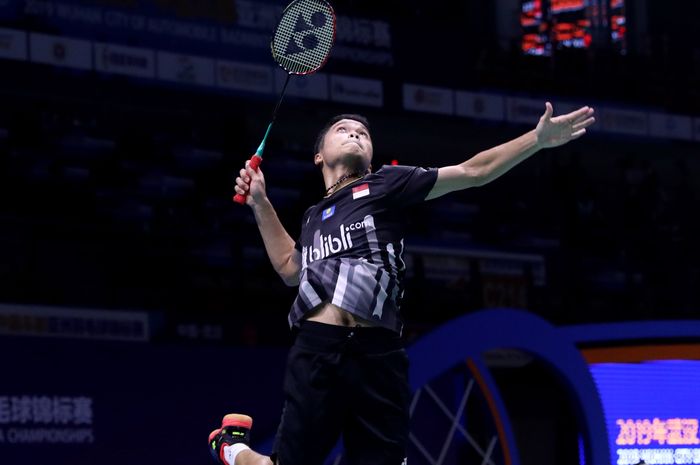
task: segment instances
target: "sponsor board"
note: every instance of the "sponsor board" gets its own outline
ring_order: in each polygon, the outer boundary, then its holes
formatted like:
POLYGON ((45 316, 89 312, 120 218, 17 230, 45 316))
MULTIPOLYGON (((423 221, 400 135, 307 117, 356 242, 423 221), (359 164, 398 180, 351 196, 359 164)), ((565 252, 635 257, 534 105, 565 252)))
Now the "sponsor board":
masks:
POLYGON ((350 103, 378 107, 383 107, 383 85, 381 81, 373 79, 366 79, 348 76, 334 75, 330 75, 330 99, 335 102, 350 103))
POLYGON ((27 41, 27 33, 23 31, 3 28, 0 28, 0 58, 19 60, 27 60, 28 56, 27 41))
POLYGON ((216 83, 218 87, 235 90, 269 94, 273 93, 273 86, 274 80, 273 67, 242 62, 220 60, 216 62, 216 83))
POLYGON ((0 305, 0 335, 54 337, 84 339, 111 340, 143 342, 149 340, 149 324, 148 315, 143 312, 130 312, 106 310, 91 310, 35 306, 13 305, 0 305))
POLYGON ((95 43, 95 69, 102 72, 149 78, 155 78, 155 52, 151 50, 140 48, 122 46, 104 43, 95 43))
POLYGON ((686 140, 693 140, 693 121, 691 117, 682 115, 651 112, 649 115, 649 135, 655 137, 671 139, 686 140))
POLYGON ((215 82, 214 67, 214 60, 209 58, 159 51, 157 54, 157 74, 158 78, 163 80, 188 84, 213 87, 215 82))
MULTIPOLYGON (((313 73, 313 74, 302 76, 291 76, 287 89, 286 94, 290 96, 316 100, 329 100, 328 75, 321 73, 313 73)), ((287 73, 278 67, 275 73, 275 85, 276 93, 280 93, 287 77, 287 73)))
POLYGON ((434 87, 410 84, 403 84, 403 107, 408 110, 449 115, 454 114, 454 91, 447 88, 434 87))
POLYGON ((92 43, 88 41, 44 34, 30 33, 29 40, 30 60, 33 62, 77 69, 88 70, 93 69, 92 50, 92 43))
POLYGON ((457 91, 455 95, 455 111, 457 115, 477 119, 495 121, 501 121, 505 120, 505 101, 504 97, 496 94, 479 93, 464 91, 457 91))

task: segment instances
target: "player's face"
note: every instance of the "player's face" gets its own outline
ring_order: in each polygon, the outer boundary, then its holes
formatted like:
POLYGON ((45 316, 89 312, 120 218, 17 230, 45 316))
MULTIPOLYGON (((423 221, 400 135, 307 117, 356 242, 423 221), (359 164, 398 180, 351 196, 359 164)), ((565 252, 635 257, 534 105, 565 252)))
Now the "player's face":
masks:
POLYGON ((357 165, 357 169, 365 169, 370 166, 373 152, 373 147, 371 138, 368 130, 363 124, 357 121, 349 119, 343 119, 334 124, 325 135, 323 144, 318 154, 326 165, 334 165, 339 163, 357 165), (351 160, 346 159, 350 156, 351 160))

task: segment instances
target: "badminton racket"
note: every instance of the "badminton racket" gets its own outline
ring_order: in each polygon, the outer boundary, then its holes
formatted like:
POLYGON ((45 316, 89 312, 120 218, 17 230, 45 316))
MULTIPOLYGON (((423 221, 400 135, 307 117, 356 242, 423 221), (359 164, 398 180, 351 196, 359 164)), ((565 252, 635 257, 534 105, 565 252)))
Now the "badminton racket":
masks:
MULTIPOLYGON (((274 60, 286 71, 287 75, 278 100, 274 108, 271 119, 261 143, 250 159, 249 166, 256 171, 261 163, 263 151, 286 91, 291 75, 308 75, 317 71, 326 63, 335 38, 336 24, 335 12, 329 3, 324 0, 295 0, 285 8, 275 29, 271 42, 271 49, 274 60)), ((247 194, 235 194, 233 200, 237 203, 245 205, 247 194)))

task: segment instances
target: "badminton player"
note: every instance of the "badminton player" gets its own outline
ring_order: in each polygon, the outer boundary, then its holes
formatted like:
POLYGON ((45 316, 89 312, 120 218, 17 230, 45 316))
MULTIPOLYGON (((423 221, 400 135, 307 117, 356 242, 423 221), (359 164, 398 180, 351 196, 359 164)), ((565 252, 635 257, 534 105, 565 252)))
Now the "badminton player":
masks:
POLYGON ((405 461, 409 432, 409 404, 408 361, 401 340, 402 322, 400 308, 404 290, 404 221, 412 205, 459 190, 488 184, 541 149, 556 147, 581 137, 594 122, 593 109, 587 106, 554 118, 552 105, 548 101, 536 128, 514 139, 474 155, 461 164, 429 169, 405 166, 386 166, 371 172, 373 148, 369 122, 360 114, 335 115, 319 132, 314 151, 314 162, 320 169, 326 188, 325 196, 303 213, 300 236, 296 241, 285 230, 267 196, 263 172, 247 166, 241 170, 235 188, 253 212, 272 266, 288 286, 298 286, 298 294, 287 317, 295 338, 288 357, 283 389, 285 402, 271 457, 251 451, 248 444, 252 418, 239 414, 226 414, 220 428, 210 434, 209 443, 213 456, 226 465, 321 465, 340 437, 344 440, 344 459, 351 465, 402 465, 405 461))

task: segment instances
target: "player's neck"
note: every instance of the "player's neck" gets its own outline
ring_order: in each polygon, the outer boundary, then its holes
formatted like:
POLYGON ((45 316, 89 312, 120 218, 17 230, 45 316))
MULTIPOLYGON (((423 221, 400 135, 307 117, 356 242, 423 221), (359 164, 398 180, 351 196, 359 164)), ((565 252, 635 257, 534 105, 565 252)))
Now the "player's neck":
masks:
POLYGON ((358 172, 353 172, 340 176, 331 186, 326 189, 325 197, 331 196, 333 194, 349 184, 363 177, 363 174, 358 172))

